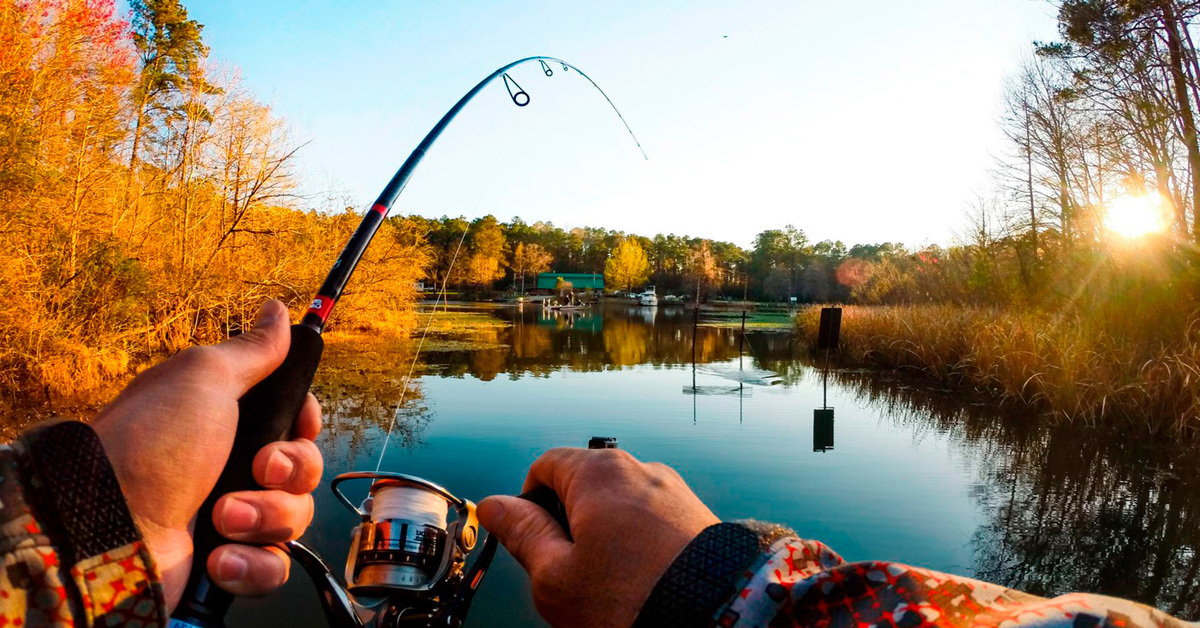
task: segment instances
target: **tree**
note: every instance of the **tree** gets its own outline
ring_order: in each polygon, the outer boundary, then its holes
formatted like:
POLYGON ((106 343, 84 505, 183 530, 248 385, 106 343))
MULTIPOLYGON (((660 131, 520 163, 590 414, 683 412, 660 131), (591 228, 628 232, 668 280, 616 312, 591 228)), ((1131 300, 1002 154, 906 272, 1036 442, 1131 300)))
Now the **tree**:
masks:
POLYGON ((699 304, 704 290, 713 284, 718 275, 716 261, 708 241, 702 241, 690 251, 687 275, 690 283, 694 283, 696 287, 696 303, 699 304))
POLYGON ((629 290, 648 281, 650 270, 650 265, 644 250, 637 242, 631 239, 626 239, 619 243, 612 251, 604 265, 605 280, 608 286, 622 290, 629 290))
POLYGON ((536 243, 518 243, 514 249, 510 266, 520 279, 522 295, 525 291, 524 283, 526 275, 543 273, 550 270, 550 266, 554 259, 552 255, 536 243))
MULTIPOLYGON (((1200 67, 1188 28, 1200 9, 1196 2, 1177 0, 1059 0, 1059 26, 1065 42, 1040 46, 1040 52, 1077 63, 1073 73, 1080 85, 1093 91, 1099 103, 1118 104, 1113 109, 1131 122, 1139 123, 1161 111, 1166 113, 1169 143, 1182 146, 1186 159, 1187 177, 1173 177, 1166 159, 1155 160, 1159 194, 1168 192, 1166 179, 1182 179, 1177 186, 1188 190, 1177 197, 1177 225, 1181 232, 1188 233, 1187 214, 1190 208, 1194 224, 1193 237, 1200 237, 1200 167, 1200 150, 1195 111, 1200 95, 1200 67)), ((1131 138, 1161 158, 1171 147, 1146 141, 1154 137, 1139 134, 1160 125, 1137 124, 1140 129, 1129 129, 1131 138)))
POLYGON ((479 287, 490 287, 493 282, 505 277, 504 254, 506 238, 495 216, 488 215, 473 222, 471 229, 469 256, 467 260, 466 283, 479 287))
POLYGON ((179 0, 132 0, 132 37, 141 61, 141 73, 133 92, 134 122, 126 193, 138 169, 138 164, 147 127, 153 127, 155 119, 167 115, 173 107, 180 106, 169 102, 171 98, 185 95, 190 87, 209 92, 212 88, 203 77, 199 67, 209 51, 202 41, 202 25, 188 17, 188 12, 179 0))
POLYGON ((769 276, 772 280, 772 292, 777 294, 781 292, 793 297, 796 293, 800 274, 812 255, 807 236, 803 231, 789 225, 783 230, 768 230, 756 235, 754 250, 749 254, 749 263, 752 274, 756 277, 759 290, 765 290, 765 282, 769 276), (786 290, 779 287, 782 280, 786 285, 786 290))

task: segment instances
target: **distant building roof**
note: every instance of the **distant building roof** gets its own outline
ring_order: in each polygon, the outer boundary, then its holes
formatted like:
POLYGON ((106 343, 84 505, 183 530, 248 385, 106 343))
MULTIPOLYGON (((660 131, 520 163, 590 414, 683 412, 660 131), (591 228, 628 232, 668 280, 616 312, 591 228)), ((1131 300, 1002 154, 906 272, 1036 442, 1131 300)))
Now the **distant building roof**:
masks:
POLYGON ((555 273, 551 272, 538 274, 536 289, 541 290, 554 290, 559 277, 572 284, 575 290, 585 290, 590 288, 594 290, 604 290, 604 277, 600 274, 578 273, 555 273))

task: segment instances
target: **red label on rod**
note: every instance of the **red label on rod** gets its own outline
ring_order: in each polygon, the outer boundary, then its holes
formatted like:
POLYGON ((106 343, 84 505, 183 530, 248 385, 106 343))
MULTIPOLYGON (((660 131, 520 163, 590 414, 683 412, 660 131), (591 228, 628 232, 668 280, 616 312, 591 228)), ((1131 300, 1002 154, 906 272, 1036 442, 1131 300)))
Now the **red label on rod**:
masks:
POLYGON ((306 314, 313 314, 319 317, 323 323, 326 321, 335 303, 335 299, 322 295, 318 295, 313 301, 306 314))

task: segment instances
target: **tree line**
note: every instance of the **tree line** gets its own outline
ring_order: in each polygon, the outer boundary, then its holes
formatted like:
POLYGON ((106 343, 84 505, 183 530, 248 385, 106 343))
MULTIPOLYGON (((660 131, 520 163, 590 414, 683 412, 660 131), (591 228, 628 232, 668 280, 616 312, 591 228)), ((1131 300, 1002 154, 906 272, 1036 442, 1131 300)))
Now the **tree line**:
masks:
POLYGON ((434 219, 417 216, 390 219, 406 226, 427 245, 432 262, 426 273, 427 285, 479 292, 532 290, 534 275, 550 272, 603 274, 609 290, 630 291, 653 285, 662 293, 697 296, 703 299, 718 297, 761 300, 816 302, 898 298, 895 294, 874 294, 865 286, 873 268, 884 261, 899 264, 937 253, 910 250, 897 243, 862 244, 848 247, 840 241, 811 242, 803 231, 792 226, 760 232, 749 250, 729 242, 663 233, 652 237, 594 227, 564 229, 549 222, 528 223, 517 216, 505 223, 490 215, 472 220, 463 217, 434 219))
MULTIPOLYGON (((964 210, 964 221, 954 245, 910 248, 894 243, 812 242, 801 228, 763 230, 747 248, 728 242, 670 234, 646 236, 592 227, 567 229, 543 221, 407 217, 386 220, 333 320, 334 327, 410 330, 417 280, 478 292, 528 288, 538 271, 604 273, 611 288, 628 290, 654 283, 661 293, 764 300, 882 304, 937 302, 1092 312, 1155 329, 1186 329, 1195 285, 1195 245, 1200 233, 1200 149, 1195 122, 1200 100, 1200 67, 1190 30, 1200 10, 1197 0, 1058 0, 1060 41, 1037 43, 1008 83, 1001 120, 1009 149, 997 159, 993 184, 964 210), (1106 219, 1122 198, 1156 198, 1170 226, 1166 234, 1130 244, 1112 236, 1106 219)), ((0 389, 15 390, 34 382, 59 391, 88 387, 130 369, 140 358, 238 332, 265 297, 279 297, 299 312, 360 218, 348 203, 318 203, 301 195, 293 164, 302 145, 273 112, 239 84, 236 74, 209 61, 202 29, 179 0, 133 0, 127 21, 109 0, 0 0, 0 303, 0 389)))

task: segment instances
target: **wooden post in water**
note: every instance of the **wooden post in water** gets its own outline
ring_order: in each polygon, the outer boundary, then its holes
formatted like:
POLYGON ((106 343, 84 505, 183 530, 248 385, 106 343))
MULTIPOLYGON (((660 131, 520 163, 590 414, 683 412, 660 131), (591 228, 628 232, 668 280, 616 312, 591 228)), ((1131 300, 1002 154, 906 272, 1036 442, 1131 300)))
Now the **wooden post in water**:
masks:
POLYGON ((741 334, 739 338, 739 370, 742 370, 742 363, 743 345, 745 340, 745 336, 747 313, 745 309, 743 309, 741 320, 741 334))
POLYGON ((840 340, 840 332, 842 313, 842 307, 826 307, 821 310, 819 324, 817 348, 825 351, 825 357, 823 369, 823 407, 827 407, 827 400, 825 396, 827 389, 827 381, 829 366, 829 351, 838 347, 840 340))
POLYGON ((698 323, 699 302, 697 300, 693 314, 693 324, 692 347, 692 358, 693 366, 695 365, 697 357, 696 347, 698 323))

